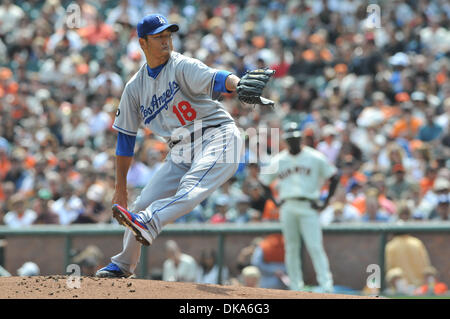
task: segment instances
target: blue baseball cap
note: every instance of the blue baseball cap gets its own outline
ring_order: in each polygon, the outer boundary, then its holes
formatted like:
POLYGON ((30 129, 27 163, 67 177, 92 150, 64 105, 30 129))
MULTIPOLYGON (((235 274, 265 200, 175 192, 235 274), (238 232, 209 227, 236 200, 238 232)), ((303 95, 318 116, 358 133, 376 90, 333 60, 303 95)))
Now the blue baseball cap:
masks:
POLYGON ((152 35, 160 33, 167 29, 168 29, 172 32, 176 32, 179 30, 179 26, 176 24, 169 24, 167 18, 162 15, 158 14, 151 14, 144 17, 137 25, 137 31, 139 38, 143 38, 147 35, 152 35))

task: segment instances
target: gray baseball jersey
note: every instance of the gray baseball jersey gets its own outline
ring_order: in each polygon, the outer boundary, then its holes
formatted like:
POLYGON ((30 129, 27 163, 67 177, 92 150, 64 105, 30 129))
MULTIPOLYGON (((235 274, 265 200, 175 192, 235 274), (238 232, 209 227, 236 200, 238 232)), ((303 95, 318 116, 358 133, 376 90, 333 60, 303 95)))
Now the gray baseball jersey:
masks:
POLYGON ((147 64, 143 65, 137 73, 129 80, 124 89, 114 123, 113 128, 127 135, 136 136, 139 127, 141 122, 154 133, 164 138, 168 141, 170 137, 176 135, 176 130, 182 127, 192 133, 194 129, 194 121, 201 120, 203 127, 232 122, 233 118, 224 108, 221 103, 212 98, 213 94, 214 80, 218 70, 209 67, 198 60, 184 56, 173 51, 167 63, 155 79, 148 75, 147 64))

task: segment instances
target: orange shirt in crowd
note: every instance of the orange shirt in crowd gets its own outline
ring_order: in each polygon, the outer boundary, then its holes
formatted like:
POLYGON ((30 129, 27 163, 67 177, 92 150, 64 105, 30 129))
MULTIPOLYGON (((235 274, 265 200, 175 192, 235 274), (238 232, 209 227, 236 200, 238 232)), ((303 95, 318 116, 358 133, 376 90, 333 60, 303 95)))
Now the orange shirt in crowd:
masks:
POLYGON ((358 171, 355 171, 352 176, 346 175, 342 175, 340 181, 341 186, 343 187, 347 187, 350 180, 352 178, 358 182, 358 183, 363 184, 367 182, 367 176, 364 174, 358 171))
POLYGON ((3 180, 6 175, 10 169, 11 168, 11 164, 10 160, 6 157, 2 158, 0 158, 0 178, 3 180))
POLYGON ((4 97, 5 95, 10 94, 16 95, 18 93, 18 89, 19 87, 17 82, 11 82, 5 85, 0 85, 0 98, 4 97))
POLYGON ((31 155, 27 155, 25 159, 25 167, 28 169, 33 168, 35 166, 36 162, 36 161, 35 157, 31 155))
POLYGON ((365 196, 357 196, 351 203, 351 205, 355 207, 361 215, 363 215, 366 209, 366 203, 365 196))
POLYGON ((53 154, 48 154, 48 165, 51 167, 55 167, 58 163, 58 158, 53 154))
POLYGON ((429 285, 423 285, 416 289, 415 292, 416 295, 425 295, 429 294, 429 289, 431 288, 432 290, 432 294, 437 295, 442 295, 446 293, 448 289, 448 287, 445 283, 439 282, 432 287, 429 287, 429 285))
POLYGON ((321 60, 328 61, 332 61, 333 57, 331 51, 326 48, 322 49, 319 50, 321 51, 315 52, 314 50, 310 49, 306 50, 302 53, 302 57, 307 61, 315 61, 320 58, 321 60))
MULTIPOLYGON (((276 206, 274 201, 270 199, 268 199, 265 204, 264 209, 262 213, 262 220, 276 221, 279 220, 279 208, 276 206)), ((276 180, 270 184, 269 187, 275 199, 279 198, 278 197, 278 193, 277 186, 278 181, 276 180)))
POLYGON ((410 132, 413 136, 417 135, 419 129, 422 124, 422 122, 419 118, 413 117, 409 123, 404 119, 400 119, 394 123, 394 126, 392 132, 392 137, 394 138, 401 137, 403 133, 405 133, 410 132))
POLYGON ((422 196, 426 194, 428 191, 432 189, 434 185, 434 180, 436 179, 431 179, 427 177, 423 177, 420 181, 420 188, 421 194, 422 196))
POLYGON ((282 234, 270 234, 261 241, 260 245, 263 252, 263 257, 265 262, 284 262, 285 251, 284 246, 284 239, 282 234))
POLYGON ((381 110, 383 114, 385 119, 388 119, 394 117, 392 116, 396 116, 400 115, 401 111, 400 111, 399 107, 391 106, 383 106, 382 105, 381 110))
POLYGON ((265 204, 262 216, 262 220, 267 221, 275 221, 279 220, 279 209, 271 199, 268 199, 265 204))
POLYGON ((4 97, 6 94, 10 94, 15 95, 18 93, 18 89, 19 87, 18 83, 13 80, 13 73, 10 68, 2 67, 0 69, 0 98, 4 97))
POLYGON ((89 43, 94 45, 100 42, 109 41, 111 41, 115 39, 115 33, 113 28, 105 23, 103 23, 97 26, 94 24, 80 29, 78 33, 79 33, 80 37, 85 38, 89 43))
POLYGON ((69 179, 72 181, 76 181, 81 179, 81 174, 73 170, 72 169, 69 173, 69 179))
MULTIPOLYGON (((389 213, 394 214, 396 209, 395 204, 384 195, 380 194, 378 197, 378 201, 379 205, 389 213)), ((363 215, 366 210, 366 200, 365 196, 359 196, 350 204, 353 206, 358 210, 361 215, 363 215)))
POLYGON ((435 78, 437 83, 440 85, 441 85, 447 81, 448 79, 447 75, 446 74, 446 73, 441 71, 441 72, 437 73, 435 78))

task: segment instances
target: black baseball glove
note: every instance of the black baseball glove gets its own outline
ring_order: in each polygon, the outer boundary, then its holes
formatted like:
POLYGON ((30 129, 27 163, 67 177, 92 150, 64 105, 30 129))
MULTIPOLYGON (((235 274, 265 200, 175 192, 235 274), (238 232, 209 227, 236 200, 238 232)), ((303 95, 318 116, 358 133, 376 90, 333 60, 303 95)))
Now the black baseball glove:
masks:
POLYGON ((245 103, 250 104, 255 104, 268 105, 273 106, 274 102, 261 96, 264 89, 267 83, 275 72, 274 70, 268 69, 258 69, 256 70, 248 71, 240 80, 238 84, 236 89, 238 96, 239 100, 245 103))

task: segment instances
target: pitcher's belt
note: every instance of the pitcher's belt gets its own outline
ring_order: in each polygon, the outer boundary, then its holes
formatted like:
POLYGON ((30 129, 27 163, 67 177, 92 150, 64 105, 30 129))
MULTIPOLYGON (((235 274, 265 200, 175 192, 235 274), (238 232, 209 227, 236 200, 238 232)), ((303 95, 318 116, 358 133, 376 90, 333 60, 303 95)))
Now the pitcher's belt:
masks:
MULTIPOLYGON (((203 137, 203 135, 207 129, 213 128, 217 128, 221 126, 221 124, 216 124, 218 125, 214 125, 205 127, 202 128, 202 132, 201 134, 203 137)), ((168 142, 168 146, 171 148, 177 144, 181 141, 183 140, 181 139, 179 140, 174 141, 170 140, 168 142)), ((192 132, 190 135, 191 142, 194 141, 195 132, 192 132)))

